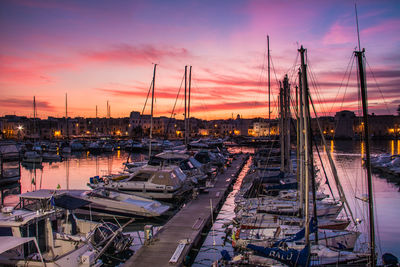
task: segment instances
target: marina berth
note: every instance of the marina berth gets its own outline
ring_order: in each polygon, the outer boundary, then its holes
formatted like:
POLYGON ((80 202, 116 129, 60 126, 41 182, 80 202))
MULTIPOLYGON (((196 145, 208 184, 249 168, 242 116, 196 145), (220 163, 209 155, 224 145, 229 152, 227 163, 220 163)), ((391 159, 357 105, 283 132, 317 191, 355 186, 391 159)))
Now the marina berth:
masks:
POLYGON ((399 0, 362 1, 361 32, 355 4, 355 20, 351 19, 348 8, 354 9, 352 1, 231 1, 145 1, 73 1, 26 0, 22 1, 1 1, 3 28, 0 55, 0 82, 3 94, 0 103, 0 266, 101 267, 283 267, 399 267, 400 205, 400 71, 399 51, 400 9, 399 0), (264 51, 260 51, 266 31, 281 34, 271 56, 270 35, 266 36, 264 51), (374 63, 370 65, 359 34, 364 34, 374 63), (295 40, 311 44, 309 51, 295 40), (352 38, 349 32, 354 28, 358 38, 352 38), (33 97, 33 111, 26 97, 33 97), (60 89, 66 103, 60 104, 60 89), (347 67, 340 61, 349 57, 347 67), (69 111, 67 93, 72 98, 69 111))
POLYGON ((101 258, 106 251, 116 253, 129 249, 132 242, 132 238, 117 231, 119 227, 109 224, 97 223, 76 218, 72 211, 75 208, 79 207, 81 203, 75 202, 69 204, 68 210, 55 205, 54 201, 50 200, 46 197, 39 197, 34 199, 29 197, 25 199, 21 198, 20 206, 17 210, 11 207, 3 207, 0 216, 0 229, 2 229, 2 235, 0 241, 9 243, 0 245, 0 265, 5 266, 60 266, 60 265, 81 267, 88 266, 101 266, 102 262, 101 258), (104 228, 114 227, 114 232, 105 233, 104 228), (120 243, 118 245, 114 242, 118 236, 120 243))

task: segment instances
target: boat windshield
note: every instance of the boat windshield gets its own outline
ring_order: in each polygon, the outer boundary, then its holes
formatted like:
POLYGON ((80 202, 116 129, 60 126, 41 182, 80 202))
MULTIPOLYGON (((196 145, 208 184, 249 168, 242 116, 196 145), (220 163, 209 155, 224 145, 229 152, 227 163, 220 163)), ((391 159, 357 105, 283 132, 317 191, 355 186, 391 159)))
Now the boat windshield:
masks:
POLYGON ((175 175, 180 179, 178 180, 184 181, 186 179, 186 175, 184 174, 180 168, 176 168, 173 173, 177 174, 175 175))
POLYGON ((193 167, 200 168, 202 167, 202 164, 194 158, 192 157, 188 159, 190 160, 190 162, 195 166, 193 167))
POLYGON ((151 177, 154 174, 150 172, 139 172, 137 173, 130 178, 129 181, 133 181, 131 182, 138 181, 148 181, 151 177))

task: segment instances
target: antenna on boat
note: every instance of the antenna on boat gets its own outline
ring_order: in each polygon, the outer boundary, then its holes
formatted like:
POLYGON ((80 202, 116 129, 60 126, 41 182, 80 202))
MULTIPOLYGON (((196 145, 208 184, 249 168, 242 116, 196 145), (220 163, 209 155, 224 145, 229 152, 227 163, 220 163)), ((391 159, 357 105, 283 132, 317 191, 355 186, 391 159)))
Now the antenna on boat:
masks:
POLYGON ((154 64, 153 76, 152 83, 152 94, 151 111, 150 125, 149 146, 149 160, 151 156, 152 134, 153 126, 153 114, 154 98, 155 80, 156 70, 157 64, 154 64))
POLYGON ((356 24, 357 29, 358 45, 358 50, 361 51, 360 40, 359 27, 358 18, 357 7, 355 2, 355 8, 356 24))
POLYGON ((269 35, 267 35, 267 39, 268 55, 268 127, 268 132, 269 138, 271 135, 271 129, 270 131, 271 125, 271 119, 270 102, 270 56, 269 39, 269 35))
POLYGON ((68 113, 67 109, 68 111, 68 104, 67 97, 67 93, 65 93, 65 113, 66 121, 67 137, 67 142, 69 139, 69 126, 68 113))
MULTIPOLYGON (((188 98, 187 115, 187 121, 188 119, 187 126, 187 133, 188 131, 187 138, 187 146, 189 143, 191 129, 190 131, 190 109, 191 91, 191 80, 192 66, 190 66, 189 70, 189 74, 188 91, 188 98)), ((186 129, 185 132, 186 134, 186 129)))
POLYGON ((184 136, 184 144, 186 148, 187 146, 187 68, 188 66, 186 64, 185 69, 185 83, 184 100, 184 127, 185 131, 184 136))

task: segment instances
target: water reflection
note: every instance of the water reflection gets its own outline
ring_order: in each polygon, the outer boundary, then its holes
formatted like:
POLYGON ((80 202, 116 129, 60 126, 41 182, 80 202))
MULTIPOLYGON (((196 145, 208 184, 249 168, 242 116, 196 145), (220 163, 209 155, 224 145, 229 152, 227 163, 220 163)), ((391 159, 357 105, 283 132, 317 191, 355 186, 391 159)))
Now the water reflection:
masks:
POLYGON ((245 166, 244 166, 235 183, 232 190, 227 197, 214 223, 210 232, 206 238, 192 266, 212 266, 212 263, 217 260, 221 257, 220 251, 224 250, 228 251, 230 255, 233 255, 233 248, 230 240, 227 233, 225 231, 224 225, 228 223, 233 219, 235 215, 234 211, 235 205, 234 201, 236 194, 239 190, 241 186, 243 179, 245 175, 248 171, 251 163, 251 157, 245 166))
MULTIPOLYGON (((128 153, 118 150, 110 154, 93 155, 88 152, 72 154, 63 162, 45 163, 41 165, 26 165, 21 168, 21 175, 20 188, 12 191, 18 193, 41 189, 89 189, 87 185, 89 177, 120 172, 123 168, 123 163, 128 160, 128 153)), ((367 232, 366 224, 367 204, 355 198, 360 197, 366 192, 366 180, 364 172, 361 168, 362 156, 365 152, 365 143, 358 141, 332 141, 328 145, 327 151, 319 145, 325 168, 329 177, 333 177, 326 157, 327 152, 332 153, 334 161, 338 170, 338 174, 349 202, 357 217, 363 220, 361 231, 367 232)), ((398 256, 400 255, 400 248, 398 244, 400 229, 397 224, 400 219, 400 213, 397 209, 400 205, 400 193, 397 185, 389 183, 379 175, 373 174, 373 180, 377 228, 378 244, 382 252, 391 252, 398 256)), ((396 152, 400 155, 400 140, 394 141, 371 141, 371 154, 389 153, 393 154, 396 152)), ((229 220, 234 204, 228 202, 216 223, 215 232, 217 236, 216 241, 218 246, 220 238, 225 236, 220 227, 225 219, 229 220)), ((142 161, 147 155, 135 153, 130 156, 130 161, 142 161)), ((237 147, 231 148, 231 152, 253 152, 252 148, 237 147)), ((16 203, 19 199, 14 195, 9 195, 5 199, 6 203, 16 203)), ((215 250, 209 249, 213 260, 217 255, 215 250)), ((334 181, 329 181, 335 191, 334 181)), ((321 178, 321 184, 325 183, 325 179, 321 178)), ((362 239, 367 240, 365 234, 362 239)), ((229 244, 225 244, 225 249, 229 244)))
MULTIPOLYGON (((356 217, 363 220, 359 228, 364 234, 360 237, 365 244, 368 240, 367 232, 368 234, 368 204, 356 198, 363 198, 367 192, 367 183, 365 169, 361 167, 363 158, 365 153, 365 143, 358 141, 335 141, 330 144, 330 151, 332 151, 333 144, 335 146, 333 158, 337 169, 339 177, 349 203, 356 217)), ((377 244, 379 253, 391 252, 398 256, 400 255, 400 248, 398 244, 400 233, 400 228, 396 226, 400 218, 400 214, 397 209, 400 205, 400 194, 398 185, 390 183, 381 175, 373 173, 372 178, 374 194, 376 233, 377 244)), ((371 143, 371 154, 375 154, 389 153, 393 154, 400 149, 399 145, 400 141, 389 140, 385 141, 379 141, 373 140, 371 143)), ((323 155, 323 163, 325 167, 329 166, 326 155, 323 155)), ((330 183, 334 187, 334 191, 337 192, 332 180, 330 183)), ((332 178, 332 173, 328 172, 328 176, 332 178)))
POLYGON ((391 151, 391 155, 394 155, 394 150, 395 152, 394 147, 394 140, 391 140, 390 143, 391 151))
MULTIPOLYGON (((35 190, 42 189, 90 189, 87 185, 90 176, 103 175, 122 171, 123 167, 122 163, 127 161, 128 153, 121 151, 115 151, 114 153, 108 154, 93 155, 88 152, 80 153, 74 153, 65 158, 62 162, 43 163, 40 165, 36 164, 24 165, 21 169, 21 179, 20 181, 22 193, 35 190)), ((19 199, 15 196, 6 196, 5 203, 15 204, 19 199)), ((140 154, 136 154, 131 157, 133 160, 142 158, 140 154)))

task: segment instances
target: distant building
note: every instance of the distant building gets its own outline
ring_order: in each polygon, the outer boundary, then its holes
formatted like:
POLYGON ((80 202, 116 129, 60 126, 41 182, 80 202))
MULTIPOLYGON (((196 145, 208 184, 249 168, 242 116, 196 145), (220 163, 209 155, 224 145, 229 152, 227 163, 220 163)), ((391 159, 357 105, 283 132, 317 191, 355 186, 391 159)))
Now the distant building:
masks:
MULTIPOLYGON (((8 115, 0 118, 0 138, 5 139, 56 139, 90 137, 124 137, 139 138, 149 136, 151 121, 150 115, 141 115, 140 112, 132 111, 130 117, 118 118, 85 118, 81 117, 71 118, 61 118, 49 117, 45 119, 35 119, 22 116, 8 115)), ((244 119, 238 115, 236 119, 216 120, 209 121, 193 118, 189 118, 189 138, 196 138, 202 136, 224 137, 229 136, 267 136, 270 129, 271 135, 279 135, 278 120, 273 120, 269 122, 264 118, 244 119)), ((362 117, 357 117, 353 111, 344 110, 336 113, 335 117, 320 117, 318 121, 323 133, 326 138, 343 138, 350 139, 362 137, 364 127, 362 117)), ((400 138, 400 116, 388 115, 379 115, 371 114, 369 118, 369 127, 371 138, 400 138)), ((184 121, 161 116, 153 118, 153 136, 158 138, 179 139, 185 136, 184 121)), ((311 125, 313 135, 319 135, 320 131, 316 119, 311 119, 311 125)), ((296 133, 296 122, 294 119, 291 124, 292 136, 296 133)))
POLYGON ((335 134, 335 138, 342 139, 350 139, 354 138, 354 127, 355 117, 356 119, 355 113, 350 111, 345 110, 343 111, 337 112, 335 116, 335 130, 336 128, 335 134))

